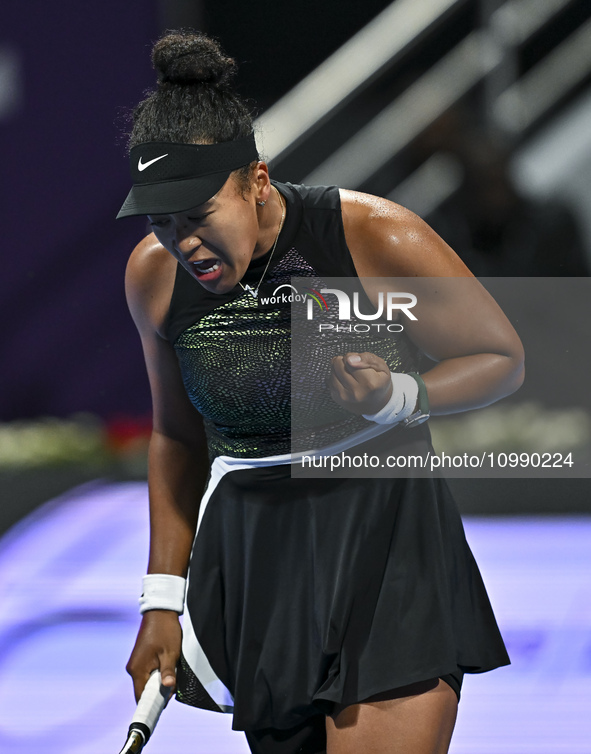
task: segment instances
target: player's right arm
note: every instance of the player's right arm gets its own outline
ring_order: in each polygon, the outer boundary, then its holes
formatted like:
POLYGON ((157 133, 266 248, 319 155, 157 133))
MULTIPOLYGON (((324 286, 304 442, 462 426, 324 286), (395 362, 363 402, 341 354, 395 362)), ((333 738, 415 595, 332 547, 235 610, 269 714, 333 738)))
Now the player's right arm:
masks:
MULTIPOLYGON (((126 271, 126 296, 131 313, 140 335, 151 389, 153 408, 153 427, 149 449, 148 473, 150 508, 150 544, 148 572, 186 576, 197 520, 199 505, 208 473, 206 441, 201 418, 190 402, 185 391, 174 349, 165 337, 165 323, 175 278, 177 263, 151 234, 132 253, 126 271)), ((152 610, 144 614, 134 649, 126 667, 133 679, 135 695, 138 699, 152 669, 161 669, 163 685, 175 687, 175 669, 180 653, 181 632, 177 614, 166 610, 152 610)))

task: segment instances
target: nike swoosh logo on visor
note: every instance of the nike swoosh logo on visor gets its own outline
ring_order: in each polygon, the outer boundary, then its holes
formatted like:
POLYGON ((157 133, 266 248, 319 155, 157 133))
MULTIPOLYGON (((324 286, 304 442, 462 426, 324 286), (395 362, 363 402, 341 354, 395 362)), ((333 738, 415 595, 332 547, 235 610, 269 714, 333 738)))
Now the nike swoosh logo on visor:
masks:
POLYGON ((167 153, 157 157, 145 163, 142 163, 142 157, 139 158, 138 165, 138 171, 142 172, 151 165, 169 155, 167 153))

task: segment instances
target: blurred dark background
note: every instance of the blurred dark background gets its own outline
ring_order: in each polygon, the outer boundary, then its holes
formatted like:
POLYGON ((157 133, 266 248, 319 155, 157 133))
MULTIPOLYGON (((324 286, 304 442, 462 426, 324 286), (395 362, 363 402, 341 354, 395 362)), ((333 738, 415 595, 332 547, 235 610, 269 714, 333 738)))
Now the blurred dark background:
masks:
MULTIPOLYGON (((115 215, 129 188, 125 143, 126 115, 154 80, 148 57, 151 44, 165 28, 194 27, 215 35, 239 63, 238 88, 257 114, 259 142, 276 178, 293 182, 332 183, 381 195, 408 206, 429 221, 480 276, 588 276, 591 206, 591 5, 585 0, 401 0, 391 3, 376 0, 344 5, 334 0, 288 4, 260 0, 256 3, 135 0, 76 3, 8 2, 3 5, 0 38, 0 127, 2 155, 5 274, 0 276, 0 308, 4 322, 0 371, 0 450, 12 441, 9 429, 50 416, 66 421, 83 411, 102 430, 112 458, 148 433, 150 402, 140 345, 125 304, 122 279, 128 254, 146 231, 143 219, 115 222, 115 215)), ((1 460, 4 496, 34 503, 95 472, 61 462, 42 467, 1 460)), ((555 400, 533 382, 525 398, 553 406, 565 404, 564 392, 555 400)), ((568 390, 568 406, 581 406, 585 399, 578 387, 568 390)), ((545 332, 544 338, 560 343, 561 331, 545 332)))
POLYGON ((240 61, 239 87, 259 112, 293 86, 386 4, 371 0, 342 14, 337 3, 299 3, 287 17, 284 4, 132 2, 47 3, 34 1, 26 4, 11 2, 4 9, 0 46, 5 72, 0 85, 12 91, 0 115, 4 184, 4 244, 8 274, 0 276, 0 303, 4 328, 0 381, 0 418, 5 421, 42 415, 66 416, 77 410, 91 411, 105 418, 150 411, 149 396, 138 340, 123 297, 123 275, 128 254, 145 233, 145 223, 140 218, 118 223, 113 220, 130 186, 125 149, 126 115, 154 80, 149 58, 151 44, 165 27, 196 25, 222 39, 226 49, 240 61))

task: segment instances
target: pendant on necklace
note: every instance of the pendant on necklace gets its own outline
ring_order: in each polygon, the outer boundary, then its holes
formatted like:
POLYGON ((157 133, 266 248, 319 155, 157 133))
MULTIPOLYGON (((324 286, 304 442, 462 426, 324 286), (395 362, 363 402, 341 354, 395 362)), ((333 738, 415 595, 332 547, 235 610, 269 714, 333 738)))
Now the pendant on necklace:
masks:
POLYGON ((255 299, 257 299, 258 295, 258 287, 254 289, 248 284, 247 284, 243 286, 244 291, 250 293, 251 296, 255 299))

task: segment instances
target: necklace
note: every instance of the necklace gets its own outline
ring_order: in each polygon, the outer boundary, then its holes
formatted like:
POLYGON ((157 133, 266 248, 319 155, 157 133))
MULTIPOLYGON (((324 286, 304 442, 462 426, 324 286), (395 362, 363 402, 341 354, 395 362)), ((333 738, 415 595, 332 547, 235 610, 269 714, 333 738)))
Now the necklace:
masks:
POLYGON ((239 284, 244 291, 249 293, 255 300, 258 296, 258 292, 274 254, 277 244, 285 219, 286 207, 283 197, 275 186, 273 187, 277 193, 282 209, 282 213, 278 229, 270 255, 261 277, 255 289, 248 284, 244 286, 240 280, 239 284))

